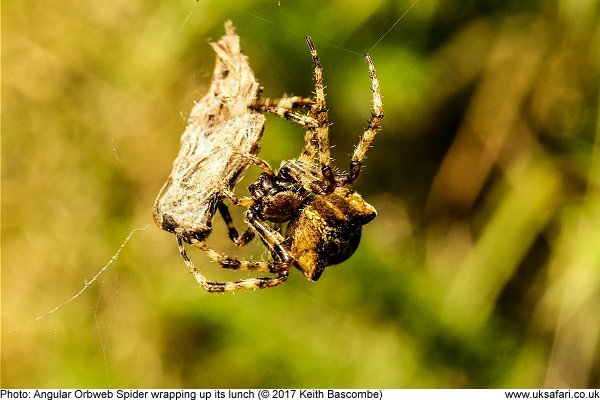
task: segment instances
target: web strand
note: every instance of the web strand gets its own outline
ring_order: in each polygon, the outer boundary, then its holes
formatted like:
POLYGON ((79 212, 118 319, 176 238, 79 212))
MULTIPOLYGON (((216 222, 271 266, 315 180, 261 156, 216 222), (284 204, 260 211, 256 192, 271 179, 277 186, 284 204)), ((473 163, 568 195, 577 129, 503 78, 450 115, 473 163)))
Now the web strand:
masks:
POLYGON ((370 54, 375 47, 388 35, 390 31, 392 31, 395 26, 401 21, 416 4, 419 0, 415 0, 411 5, 395 22, 383 35, 367 52, 367 54, 370 54))
MULTIPOLYGON (((259 16, 240 9, 236 9, 239 12, 257 19, 263 22, 271 25, 279 29, 297 36, 301 37, 305 37, 306 35, 299 32, 288 29, 282 26, 264 18, 259 16)), ((321 45, 330 47, 356 55, 363 56, 361 53, 325 42, 318 40, 314 40, 321 45)))
MULTIPOLYGON (((46 318, 55 313, 63 307, 77 298, 91 285, 116 261, 122 251, 131 238, 139 231, 146 230, 149 226, 149 224, 142 227, 133 229, 128 235, 120 246, 108 262, 93 276, 91 280, 87 281, 81 289, 74 295, 69 299, 43 314, 38 316, 26 323, 14 329, 14 331, 21 329, 24 326, 40 320, 46 318)), ((12 330, 7 331, 11 332, 12 330)))
MULTIPOLYGON (((368 50, 366 53, 360 53, 356 51, 345 48, 329 43, 318 40, 314 40, 321 45, 330 47, 353 54, 358 55, 362 57, 364 54, 370 54, 373 50, 394 28, 412 9, 416 5, 419 0, 415 0, 406 10, 387 30, 368 50)), ((237 8, 237 11, 243 14, 250 16, 263 22, 271 25, 281 30, 291 33, 295 35, 304 37, 306 35, 286 28, 269 20, 265 18, 237 8)))
POLYGON ((196 2, 192 7, 189 12, 182 24, 178 32, 178 33, 182 33, 181 32, 194 12, 194 11, 198 4, 198 0, 196 0, 196 2))

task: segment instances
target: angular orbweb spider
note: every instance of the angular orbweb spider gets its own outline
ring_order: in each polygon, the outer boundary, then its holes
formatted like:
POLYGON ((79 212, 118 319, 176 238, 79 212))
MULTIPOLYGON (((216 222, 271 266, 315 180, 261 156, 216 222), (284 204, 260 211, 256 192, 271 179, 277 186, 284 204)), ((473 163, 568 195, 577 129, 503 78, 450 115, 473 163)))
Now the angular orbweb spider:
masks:
POLYGON ((273 170, 267 163, 256 156, 256 152, 244 152, 240 154, 245 160, 244 165, 255 164, 263 171, 255 182, 249 186, 250 197, 238 198, 232 192, 233 185, 223 184, 213 204, 213 210, 219 211, 227 225, 231 240, 238 246, 244 246, 257 235, 268 249, 272 258, 270 262, 241 260, 224 255, 208 247, 204 242, 206 235, 188 234, 171 229, 176 234, 179 250, 188 268, 200 285, 210 292, 223 292, 251 288, 267 288, 279 285, 287 279, 292 266, 298 268, 311 281, 317 281, 326 267, 342 262, 351 256, 359 245, 362 227, 376 217, 376 210, 351 188, 353 182, 358 178, 366 152, 378 131, 383 117, 383 107, 375 68, 369 55, 365 55, 370 76, 373 106, 370 121, 355 149, 347 172, 335 172, 330 165, 329 126, 321 64, 311 37, 305 37, 312 57, 314 71, 315 99, 285 98, 276 100, 262 99, 257 96, 248 103, 249 112, 276 114, 305 127, 305 147, 297 158, 282 162, 279 169, 273 170), (184 246, 186 242, 201 249, 213 260, 225 268, 275 274, 275 277, 259 277, 224 283, 208 281, 198 270, 188 256, 184 246), (245 221, 249 226, 240 237, 235 227, 224 199, 230 200, 232 204, 246 208, 245 221), (299 107, 309 107, 306 115, 295 110, 299 107), (282 224, 287 224, 282 235, 282 224))

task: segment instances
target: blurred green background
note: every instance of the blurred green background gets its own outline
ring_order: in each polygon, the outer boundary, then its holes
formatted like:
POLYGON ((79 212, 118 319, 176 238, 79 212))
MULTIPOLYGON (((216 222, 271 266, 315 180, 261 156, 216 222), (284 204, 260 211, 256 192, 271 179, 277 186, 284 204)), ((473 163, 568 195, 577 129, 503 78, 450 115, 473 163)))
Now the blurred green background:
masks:
MULTIPOLYGON (((219 295, 202 292, 185 268, 172 236, 152 225, 135 235, 109 269, 77 299, 42 320, 31 321, 70 298, 106 264, 132 229, 151 223, 152 202, 169 173, 190 108, 208 89, 215 57, 206 40, 222 36, 224 20, 232 18, 266 97, 312 94, 311 60, 303 36, 312 35, 323 63, 336 165, 344 168, 370 114, 370 92, 367 65, 359 54, 367 52, 413 3, 409 1, 277 1, 3 0, 2 15, 2 387, 541 387, 600 387, 600 175, 599 138, 600 4, 599 0, 419 1, 371 51, 380 79, 386 117, 356 188, 380 213, 365 229, 361 246, 351 260, 327 270, 315 285, 294 270, 287 284, 271 290, 219 295)), ((303 144, 303 130, 286 121, 269 116, 260 155, 274 165, 298 154, 303 144)), ((256 243, 238 250, 229 241, 219 219, 208 244, 232 255, 267 259, 264 247, 256 243)), ((190 251, 197 265, 210 279, 235 280, 248 275, 219 269, 198 251, 190 251)), ((236 192, 241 195, 259 172, 252 169, 236 192)), ((241 210, 236 210, 237 227, 242 227, 241 210)))

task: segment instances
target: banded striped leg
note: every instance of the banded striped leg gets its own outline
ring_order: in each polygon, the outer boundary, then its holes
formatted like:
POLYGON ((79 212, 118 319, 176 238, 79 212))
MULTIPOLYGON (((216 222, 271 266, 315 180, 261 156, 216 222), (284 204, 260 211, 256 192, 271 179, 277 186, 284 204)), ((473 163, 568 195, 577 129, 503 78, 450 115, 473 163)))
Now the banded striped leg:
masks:
POLYGON ((249 210, 246 214, 247 220, 258 233, 259 237, 271 252, 275 264, 280 264, 282 263, 290 267, 294 260, 288 249, 284 245, 284 238, 278 231, 270 227, 260 220, 249 210))
POLYGON ((274 278, 251 278, 235 282, 216 282, 208 281, 197 269, 188 256, 181 236, 177 236, 177 242, 179 250, 188 269, 200 285, 209 292, 223 292, 234 291, 242 289, 259 289, 277 286, 284 282, 289 277, 289 263, 279 263, 251 262, 229 258, 211 249, 202 242, 195 239, 191 240, 193 245, 205 251, 208 256, 226 268, 240 269, 267 272, 277 273, 278 276, 274 278))
POLYGON ((269 262, 240 260, 226 256, 210 248, 203 242, 194 238, 190 239, 191 244, 205 252, 207 256, 225 268, 272 273, 278 274, 273 278, 251 278, 235 282, 228 282, 224 283, 208 281, 197 269, 187 255, 182 237, 177 236, 178 247, 186 265, 199 284, 209 292, 218 292, 233 291, 241 289, 258 289, 277 286, 284 282, 289 276, 289 269, 293 262, 293 258, 283 244, 284 240, 280 233, 274 230, 258 219, 249 211, 246 215, 250 224, 254 228, 265 245, 269 248, 273 261, 269 262))
POLYGON ((315 101, 310 110, 310 116, 317 120, 318 124, 314 132, 310 130, 307 133, 305 151, 304 149, 303 156, 308 158, 311 162, 315 155, 314 144, 316 139, 318 150, 318 156, 323 176, 328 183, 327 193, 331 193, 335 189, 336 183, 335 177, 330 165, 329 127, 328 112, 326 106, 325 93, 323 79, 323 72, 318 54, 311 38, 307 35, 306 40, 312 57, 314 70, 315 92, 315 101))
POLYGON ((296 162, 288 162, 279 169, 279 173, 280 175, 284 174, 292 179, 289 180, 301 183, 304 188, 309 189, 312 193, 321 194, 327 193, 331 185, 328 181, 327 183, 327 187, 323 187, 318 170, 307 167, 306 163, 296 162))
POLYGON ((251 154, 245 153, 240 153, 241 155, 251 161, 256 165, 261 168, 264 172, 271 176, 275 176, 275 172, 272 168, 267 162, 256 156, 251 154))
POLYGON ((229 211, 227 205, 222 202, 218 204, 218 209, 222 217, 225 222, 228 229, 228 233, 230 238, 237 246, 242 247, 249 243, 255 236, 255 232, 253 228, 249 227, 240 237, 233 223, 233 220, 229 211))
POLYGON ((379 130, 381 129, 380 125, 384 116, 383 111, 383 107, 380 90, 375 68, 372 62, 371 57, 367 54, 365 58, 367 62, 371 81, 372 99, 373 106, 370 121, 354 151, 351 161, 349 174, 347 180, 349 184, 358 178, 363 160, 370 145, 379 130))
MULTIPOLYGON (((234 225, 230 212, 226 204, 219 202, 218 207, 219 211, 227 226, 230 239, 238 246, 243 247, 254 238, 255 234, 254 228, 250 227, 239 237, 237 230, 234 225)), ((232 191, 225 187, 224 186, 221 190, 224 195, 235 205, 244 207, 248 207, 254 204, 254 199, 250 197, 237 197, 232 191)), ((242 156, 247 158, 262 169, 267 174, 270 176, 275 176, 275 173, 267 162, 253 155, 249 154, 240 153, 242 156)))
POLYGON ((237 197, 231 190, 226 187, 222 187, 221 191, 234 205, 239 206, 245 207, 250 206, 254 203, 254 200, 250 197, 237 197))
POLYGON ((294 108, 311 105, 315 102, 311 99, 295 96, 293 97, 286 97, 278 99, 260 98, 252 102, 249 107, 258 112, 266 112, 275 114, 308 128, 315 128, 318 123, 315 119, 310 116, 293 111, 294 108))
MULTIPOLYGON (((311 99, 299 97, 291 97, 272 100, 273 99, 256 99, 249 107, 259 112, 267 112, 282 116, 282 117, 305 127, 306 128, 305 139, 306 144, 301 155, 306 161, 311 161, 315 158, 318 151, 319 143, 315 136, 320 123, 313 112, 315 101, 311 99), (293 111, 294 107, 310 106, 312 111, 308 115, 301 114, 293 111)), ((250 155, 245 156, 252 158, 253 162, 263 169, 268 175, 275 176, 273 170, 263 161, 250 155)), ((327 117, 325 112, 325 119, 327 117)), ((327 150, 329 148, 327 143, 327 150)))

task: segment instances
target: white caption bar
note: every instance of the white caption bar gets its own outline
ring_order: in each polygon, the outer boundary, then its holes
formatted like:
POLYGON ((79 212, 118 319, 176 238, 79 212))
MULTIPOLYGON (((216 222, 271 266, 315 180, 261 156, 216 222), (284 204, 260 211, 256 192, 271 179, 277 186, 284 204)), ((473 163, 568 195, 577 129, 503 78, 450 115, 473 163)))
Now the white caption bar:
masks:
POLYGON ((115 389, 55 389, 51 390, 33 389, 0 389, 0 400, 11 399, 58 400, 62 399, 73 400, 79 399, 90 400, 116 399, 131 400, 145 399, 152 400, 199 400, 218 399, 227 400, 234 399, 243 400, 247 399, 264 400, 340 399, 387 400, 422 400, 437 399, 452 400, 525 399, 600 399, 600 390, 596 389, 445 389, 303 389, 196 389, 175 390, 115 389))

